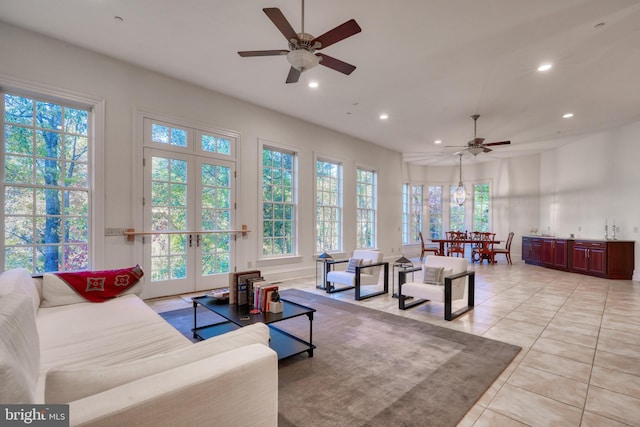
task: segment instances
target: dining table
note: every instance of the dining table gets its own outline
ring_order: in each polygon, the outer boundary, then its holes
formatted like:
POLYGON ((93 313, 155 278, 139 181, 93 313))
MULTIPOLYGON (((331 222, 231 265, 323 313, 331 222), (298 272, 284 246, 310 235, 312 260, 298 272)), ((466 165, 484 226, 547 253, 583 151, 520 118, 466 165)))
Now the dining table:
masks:
MULTIPOLYGON (((445 245, 448 243, 453 243, 453 242, 465 244, 479 244, 484 245, 489 242, 481 240, 471 238, 467 238, 447 239, 448 238, 440 239, 433 239, 433 238, 429 240, 434 243, 439 243, 439 250, 438 255, 445 256, 445 245)), ((489 243, 494 244, 499 244, 502 242, 499 240, 494 240, 489 243)), ((474 262, 473 255, 472 255, 471 261, 474 262)))

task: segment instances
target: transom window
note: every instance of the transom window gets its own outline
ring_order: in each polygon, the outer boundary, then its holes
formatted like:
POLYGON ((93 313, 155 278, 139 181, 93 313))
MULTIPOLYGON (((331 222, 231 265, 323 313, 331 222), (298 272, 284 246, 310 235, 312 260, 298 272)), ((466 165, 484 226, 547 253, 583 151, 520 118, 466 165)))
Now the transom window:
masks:
POLYGON ((358 168, 356 172, 357 222, 356 236, 357 240, 356 244, 358 248, 374 248, 376 244, 376 222, 377 200, 377 175, 375 171, 358 168))
POLYGON ((262 256, 276 256, 291 255, 295 254, 296 230, 296 196, 295 179, 296 153, 273 147, 263 146, 262 153, 262 209, 263 213, 262 236, 262 256))
POLYGON ((320 253, 324 251, 336 251, 341 249, 341 245, 342 199, 342 173, 340 163, 324 160, 316 160, 316 167, 316 251, 320 253))
POLYGON ((88 160, 92 142, 89 126, 90 113, 88 109, 7 93, 3 93, 3 128, 2 137, 3 153, 2 196, 4 204, 2 219, 2 237, 4 245, 3 269, 22 267, 37 273, 56 271, 88 269, 90 261, 90 192, 89 179, 91 166, 88 160))

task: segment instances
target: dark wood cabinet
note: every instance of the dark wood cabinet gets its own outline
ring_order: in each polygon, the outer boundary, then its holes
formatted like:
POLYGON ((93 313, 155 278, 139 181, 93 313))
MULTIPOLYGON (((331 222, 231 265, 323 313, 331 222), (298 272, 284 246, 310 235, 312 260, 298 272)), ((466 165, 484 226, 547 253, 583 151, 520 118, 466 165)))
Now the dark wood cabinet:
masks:
POLYGON ((545 266, 560 269, 567 269, 568 267, 567 240, 559 239, 549 239, 542 239, 542 264, 545 266))
POLYGON ((609 241, 587 240, 559 239, 548 237, 541 237, 523 236, 522 247, 522 258, 527 264, 541 265, 546 267, 613 279, 631 280, 634 268, 634 249, 635 243, 631 241, 609 241))
POLYGON ((537 265, 542 265, 543 255, 543 240, 540 238, 527 237, 523 237, 522 250, 523 251, 522 256, 523 260, 527 263, 537 265))

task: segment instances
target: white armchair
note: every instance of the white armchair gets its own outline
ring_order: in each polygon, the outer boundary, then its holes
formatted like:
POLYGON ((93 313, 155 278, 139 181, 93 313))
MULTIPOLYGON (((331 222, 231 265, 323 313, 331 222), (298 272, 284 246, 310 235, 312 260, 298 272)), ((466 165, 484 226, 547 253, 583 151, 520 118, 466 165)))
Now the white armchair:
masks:
POLYGON ((444 303, 445 308, 444 319, 450 321, 474 308, 475 271, 467 271, 468 261, 464 258, 459 258, 427 255, 423 265, 412 270, 403 271, 399 272, 399 308, 404 310, 429 301, 444 303), (407 273, 423 269, 423 282, 406 282, 407 273), (464 299, 466 293, 468 304, 452 314, 452 301, 464 299), (405 303, 409 298, 416 298, 409 304, 405 303))
POLYGON ((327 262, 328 269, 326 277, 326 292, 333 293, 355 288, 355 300, 361 300, 386 293, 388 293, 388 284, 389 262, 383 262, 383 253, 379 251, 369 250, 354 250, 352 257, 348 260, 342 260, 327 262), (383 290, 363 295, 361 293, 361 285, 373 285, 378 284, 380 276, 381 269, 384 269, 383 286, 383 290), (354 269, 341 270, 335 269, 338 264, 353 264, 354 269), (341 287, 336 287, 336 285, 344 285, 341 287), (352 260, 360 260, 359 263, 352 260))

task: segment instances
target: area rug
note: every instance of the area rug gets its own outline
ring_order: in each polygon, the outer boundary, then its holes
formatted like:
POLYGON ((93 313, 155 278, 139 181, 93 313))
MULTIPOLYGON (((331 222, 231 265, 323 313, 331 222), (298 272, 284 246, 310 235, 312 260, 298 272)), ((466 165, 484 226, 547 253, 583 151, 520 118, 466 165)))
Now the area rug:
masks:
MULTIPOLYGON (((315 308, 313 327, 313 342, 317 347, 312 358, 304 354, 279 362, 279 426, 455 426, 521 350, 520 347, 445 328, 299 290, 288 289, 281 292, 283 298, 315 308)), ((276 326, 308 340, 309 326, 307 316, 279 322, 276 326)), ((192 321, 192 308, 167 313, 164 317, 186 335, 184 325, 192 327, 188 320, 176 320, 185 316, 192 321)))

